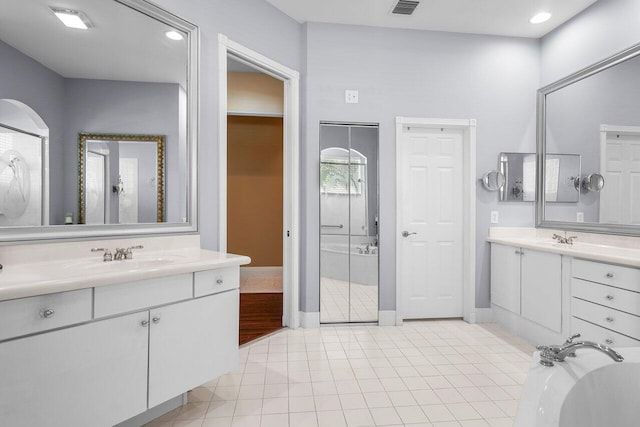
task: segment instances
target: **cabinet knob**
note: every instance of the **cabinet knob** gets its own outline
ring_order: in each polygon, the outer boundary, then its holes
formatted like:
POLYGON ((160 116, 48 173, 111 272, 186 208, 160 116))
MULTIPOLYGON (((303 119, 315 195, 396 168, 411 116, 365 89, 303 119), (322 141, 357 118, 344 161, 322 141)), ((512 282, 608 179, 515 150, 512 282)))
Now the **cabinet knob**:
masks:
POLYGON ((217 284, 219 285, 223 284, 223 280, 222 278, 218 278, 216 281, 217 284))
POLYGON ((614 296, 612 295, 608 295, 607 294, 606 299, 610 301, 614 299, 614 296))
POLYGON ((152 320, 154 324, 158 324, 160 322, 161 318, 157 316, 155 317, 153 317, 152 320))
POLYGON ((145 320, 141 321, 141 326, 143 327, 147 327, 149 325, 149 321, 148 320, 145 320))
POLYGON ((608 322, 613 322, 614 320, 614 318, 610 316, 608 318, 607 316, 605 320, 608 322))
POLYGON ((606 344, 610 345, 614 343, 615 342, 611 339, 606 339, 605 342, 606 344))
POLYGON ((610 272, 606 274, 606 277, 609 278, 613 278, 614 276, 614 274, 610 272))
POLYGON ((52 309, 46 309, 41 313, 42 317, 47 318, 51 318, 55 315, 55 311, 52 309))

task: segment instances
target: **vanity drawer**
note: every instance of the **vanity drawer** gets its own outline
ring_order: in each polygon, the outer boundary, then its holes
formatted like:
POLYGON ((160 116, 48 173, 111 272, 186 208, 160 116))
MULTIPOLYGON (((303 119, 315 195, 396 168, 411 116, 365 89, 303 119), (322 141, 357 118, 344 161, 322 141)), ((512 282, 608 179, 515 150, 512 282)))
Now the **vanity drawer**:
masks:
POLYGON ((614 287, 591 282, 580 279, 572 278, 572 296, 632 314, 640 316, 640 293, 633 292, 626 290, 614 287))
POLYGON ((581 319, 612 330, 636 339, 640 339, 640 317, 636 316, 576 298, 572 298, 572 316, 576 317, 581 319))
POLYGON ((581 333, 580 340, 594 341, 595 342, 613 347, 632 347, 640 346, 640 341, 631 338, 613 331, 604 328, 582 320, 574 317, 572 320, 571 334, 581 333))
POLYGON ((66 326, 91 320, 92 303, 91 298, 91 288, 17 299, 0 302, 0 341, 10 338, 66 326))
POLYGON ((572 275, 573 277, 626 289, 633 291, 640 292, 640 270, 633 268, 614 265, 596 262, 574 259, 572 265, 572 275))
POLYGON ((94 317, 97 318, 149 308, 189 299, 193 297, 193 273, 150 279, 122 284, 96 287, 94 291, 94 317))
POLYGON ((194 297, 199 297, 239 288, 239 267, 231 267, 225 268, 195 272, 194 275, 194 297))

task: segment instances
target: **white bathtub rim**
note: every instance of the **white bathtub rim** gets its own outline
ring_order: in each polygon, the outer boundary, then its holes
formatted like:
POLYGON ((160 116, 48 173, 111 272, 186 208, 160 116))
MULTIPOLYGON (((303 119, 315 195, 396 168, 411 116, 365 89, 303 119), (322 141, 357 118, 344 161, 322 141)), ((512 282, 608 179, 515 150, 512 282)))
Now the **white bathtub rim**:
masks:
MULTIPOLYGON (((578 349, 576 358, 567 358, 567 361, 555 363, 554 367, 546 367, 539 364, 539 351, 533 354, 531 366, 526 379, 516 417, 513 427, 559 427, 560 417, 562 406, 569 393, 579 380, 592 371, 616 363, 603 353, 587 349, 578 349)), ((640 347, 623 347, 619 351, 625 359, 623 363, 640 363, 640 347)))

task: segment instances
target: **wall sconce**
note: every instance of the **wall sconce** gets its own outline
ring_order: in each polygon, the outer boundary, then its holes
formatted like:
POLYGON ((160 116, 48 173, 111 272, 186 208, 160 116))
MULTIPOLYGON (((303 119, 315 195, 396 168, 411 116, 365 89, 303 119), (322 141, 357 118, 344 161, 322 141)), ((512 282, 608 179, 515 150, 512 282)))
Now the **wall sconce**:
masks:
POLYGON ((119 174, 118 179, 118 180, 115 186, 114 184, 112 187, 113 194, 114 193, 119 196, 120 195, 124 193, 124 184, 122 179, 120 175, 119 174))
POLYGON ((579 176, 575 178, 574 183, 575 188, 579 191, 581 190, 585 192, 600 192, 603 188, 605 184, 605 179, 601 174, 597 173, 593 173, 586 176, 581 180, 579 176))
POLYGON ((496 191, 503 187, 505 183, 505 176, 500 172, 493 170, 489 170, 482 175, 481 179, 480 179, 484 188, 489 191, 496 191))

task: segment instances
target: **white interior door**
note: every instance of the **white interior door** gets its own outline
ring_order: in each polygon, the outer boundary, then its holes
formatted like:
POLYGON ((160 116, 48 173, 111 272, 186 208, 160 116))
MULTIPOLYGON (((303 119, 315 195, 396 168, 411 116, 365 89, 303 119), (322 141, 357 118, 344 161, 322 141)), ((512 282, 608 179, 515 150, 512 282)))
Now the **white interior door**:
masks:
POLYGON ((398 220, 407 236, 400 239, 398 263, 402 300, 402 315, 403 319, 458 317, 463 317, 463 199, 464 195, 463 180, 463 130, 440 128, 435 129, 404 126, 401 136, 396 143, 400 144, 401 168, 398 199, 401 211, 398 220))
POLYGON ((602 173, 605 179, 605 185, 600 194, 600 223, 630 224, 640 224, 640 133, 624 134, 616 132, 607 133, 603 156, 603 169, 602 173))

